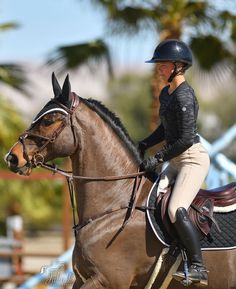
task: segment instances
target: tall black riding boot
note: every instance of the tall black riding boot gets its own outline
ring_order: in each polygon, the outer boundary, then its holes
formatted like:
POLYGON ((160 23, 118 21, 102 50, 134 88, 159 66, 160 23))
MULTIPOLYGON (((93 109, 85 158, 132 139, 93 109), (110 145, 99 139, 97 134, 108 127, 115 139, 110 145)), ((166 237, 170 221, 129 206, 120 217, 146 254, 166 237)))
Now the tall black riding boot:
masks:
MULTIPOLYGON (((195 283, 201 283, 198 285, 207 286, 208 284, 208 274, 206 269, 203 263, 201 250, 199 236, 197 231, 195 227, 189 218, 188 214, 185 208, 179 208, 176 213, 176 221, 174 224, 175 227, 182 244, 185 248, 190 259, 191 265, 188 272, 188 276, 189 280, 195 283)), ((176 280, 181 281, 185 279, 185 272, 176 272, 173 276, 176 280)))

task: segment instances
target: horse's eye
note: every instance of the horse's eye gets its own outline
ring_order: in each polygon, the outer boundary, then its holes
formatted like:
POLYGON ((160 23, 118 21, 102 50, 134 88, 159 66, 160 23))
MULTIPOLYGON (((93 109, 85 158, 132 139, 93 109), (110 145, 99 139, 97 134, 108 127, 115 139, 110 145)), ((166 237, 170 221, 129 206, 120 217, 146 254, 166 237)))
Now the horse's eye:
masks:
POLYGON ((42 119, 41 125, 46 126, 46 127, 52 125, 54 123, 53 119, 49 118, 44 118, 46 119, 42 119))

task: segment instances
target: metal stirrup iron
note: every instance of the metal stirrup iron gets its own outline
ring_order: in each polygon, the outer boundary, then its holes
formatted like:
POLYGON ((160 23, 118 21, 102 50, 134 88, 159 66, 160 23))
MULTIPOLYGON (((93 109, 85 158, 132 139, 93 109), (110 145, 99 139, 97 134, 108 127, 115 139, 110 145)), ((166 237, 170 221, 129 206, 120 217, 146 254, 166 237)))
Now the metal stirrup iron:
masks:
POLYGON ((181 281, 182 284, 187 287, 188 285, 189 287, 192 283, 192 282, 189 278, 188 260, 186 252, 186 250, 182 248, 181 250, 182 260, 183 258, 183 263, 184 271, 185 279, 181 281))

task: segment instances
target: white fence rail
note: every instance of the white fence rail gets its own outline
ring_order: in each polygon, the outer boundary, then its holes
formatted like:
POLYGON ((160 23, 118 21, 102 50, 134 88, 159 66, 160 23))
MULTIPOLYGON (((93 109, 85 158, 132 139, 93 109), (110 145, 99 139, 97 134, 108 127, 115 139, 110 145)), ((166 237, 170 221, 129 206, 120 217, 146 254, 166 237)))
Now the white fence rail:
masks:
POLYGON ((71 248, 62 255, 59 257, 48 266, 42 268, 41 272, 35 275, 28 279, 28 280, 18 287, 18 289, 29 289, 33 288, 39 284, 42 283, 49 286, 46 287, 49 289, 55 289, 63 287, 67 285, 72 285, 72 283, 74 276, 71 267, 72 254, 73 248, 71 248), (67 265, 69 269, 68 269, 64 272, 62 272, 61 268, 65 266, 66 265, 67 265))

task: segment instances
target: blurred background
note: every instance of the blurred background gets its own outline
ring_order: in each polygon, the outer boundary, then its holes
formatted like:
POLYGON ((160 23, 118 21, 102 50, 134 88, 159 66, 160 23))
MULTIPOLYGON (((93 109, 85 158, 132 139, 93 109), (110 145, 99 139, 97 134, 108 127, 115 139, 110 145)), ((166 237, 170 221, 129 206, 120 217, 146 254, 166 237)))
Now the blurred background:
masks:
MULTIPOLYGON (((185 77, 193 87, 200 103, 199 132, 209 143, 213 143, 236 124, 235 78, 236 62, 236 6, 234 0, 205 0, 200 1, 176 0, 169 1, 163 0, 45 0, 38 1, 22 0, 0 0, 0 160, 1 172, 0 233, 2 237, 2 247, 6 246, 3 238, 12 238, 21 241, 26 257, 14 262, 13 275, 20 275, 37 273, 43 265, 47 265, 52 260, 37 256, 41 260, 36 262, 31 255, 36 255, 53 253, 59 255, 70 246, 73 241, 70 211, 66 187, 63 180, 59 178, 51 180, 48 175, 39 170, 36 176, 18 178, 7 170, 4 160, 4 156, 43 105, 52 97, 51 74, 55 72, 60 82, 64 81, 65 75, 69 73, 73 91, 85 98, 94 98, 101 101, 119 116, 135 142, 149 134, 158 124, 159 93, 164 84, 159 79, 154 65, 144 63, 151 58, 157 44, 164 39, 175 38, 183 40, 191 47, 194 57, 194 64, 185 77), (8 221, 13 216, 16 231, 14 236, 9 232, 8 221)), ((233 136, 229 144, 220 151, 235 164, 236 161, 236 144, 233 136)))

